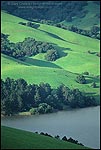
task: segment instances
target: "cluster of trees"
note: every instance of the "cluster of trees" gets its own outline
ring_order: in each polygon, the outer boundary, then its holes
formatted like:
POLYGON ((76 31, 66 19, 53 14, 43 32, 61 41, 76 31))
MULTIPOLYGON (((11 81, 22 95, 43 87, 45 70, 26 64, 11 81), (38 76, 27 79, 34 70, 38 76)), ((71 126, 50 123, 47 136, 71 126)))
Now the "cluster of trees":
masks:
POLYGON ((8 39, 8 35, 6 35, 2 33, 1 36, 1 52, 5 54, 13 57, 19 59, 24 58, 26 56, 31 56, 35 55, 39 53, 46 53, 45 58, 50 61, 54 61, 59 58, 59 55, 56 49, 50 44, 45 42, 37 41, 34 39, 30 37, 26 38, 25 39, 23 42, 11 43, 8 39))
MULTIPOLYGON (((65 136, 60 140, 62 140, 73 143, 84 146, 83 144, 78 142, 78 140, 75 140, 72 138, 71 137, 67 139, 67 137, 65 136)), ((46 136, 54 138, 53 137, 53 136, 47 133, 45 133, 41 132, 40 134, 46 136)), ((55 136, 56 139, 60 139, 60 136, 58 135, 55 136)), ((34 132, 37 133, 38 135, 38 132, 34 132)))
POLYGON ((54 25, 55 27, 55 25, 54 21, 50 20, 40 19, 33 19, 33 21, 38 23, 50 25, 54 25))
POLYGON ((68 140, 66 136, 65 135, 62 139, 62 140, 70 142, 76 144, 84 146, 83 144, 78 142, 78 140, 74 140, 74 139, 70 137, 68 140))
POLYGON ((25 23, 23 22, 19 22, 19 24, 26 26, 28 26, 36 29, 41 25, 28 21, 30 22, 25 23))
POLYGON ((40 114, 49 113, 57 110, 61 110, 65 108, 63 107, 66 106, 73 108, 79 107, 82 108, 82 107, 95 106, 97 105, 95 98, 90 96, 87 96, 83 93, 78 90, 80 89, 70 89, 64 85, 61 85, 55 89, 51 88, 51 86, 47 83, 40 83, 39 85, 33 84, 27 84, 27 82, 23 79, 19 79, 15 80, 8 77, 8 78, 5 79, 5 81, 1 79, 1 110, 2 114, 7 115, 11 115, 19 112, 30 111, 32 115, 37 113, 40 114))
POLYGON ((100 27, 96 26, 96 25, 91 27, 91 29, 90 30, 86 30, 80 29, 77 27, 73 25, 72 25, 68 27, 68 30, 75 32, 79 34, 84 35, 90 37, 95 38, 100 40, 100 27))
POLYGON ((39 107, 33 108, 31 108, 30 111, 31 115, 38 114, 51 113, 53 112, 53 107, 49 105, 46 103, 41 103, 37 106, 39 107))
POLYGON ((76 33, 90 37, 95 38, 100 40, 100 27, 96 26, 96 25, 91 27, 91 29, 89 30, 85 30, 81 29, 76 26, 73 25, 67 26, 63 24, 57 23, 56 26, 60 28, 74 32, 76 32, 76 33))
MULTIPOLYGON (((87 82, 84 75, 89 75, 89 72, 85 72, 83 74, 80 74, 76 76, 76 82, 80 83, 80 84, 86 84, 87 82), (85 74, 83 75, 83 74, 85 74)), ((92 82, 91 87, 93 87, 93 88, 97 88, 97 86, 95 82, 92 82)))

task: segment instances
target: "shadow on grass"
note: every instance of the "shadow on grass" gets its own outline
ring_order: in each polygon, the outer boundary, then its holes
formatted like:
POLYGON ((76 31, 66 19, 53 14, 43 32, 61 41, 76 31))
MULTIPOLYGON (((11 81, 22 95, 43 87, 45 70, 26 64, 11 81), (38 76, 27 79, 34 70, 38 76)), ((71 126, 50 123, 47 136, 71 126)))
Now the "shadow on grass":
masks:
POLYGON ((60 58, 63 57, 67 56, 68 54, 68 51, 71 51, 73 50, 70 48, 61 47, 56 44, 52 43, 49 44, 52 44, 54 48, 58 51, 60 58), (67 52, 65 52, 63 51, 67 51, 67 52))
MULTIPOLYGON (((99 78, 95 77, 91 77, 87 76, 86 78, 87 82, 87 84, 95 82, 95 83, 99 83, 100 82, 99 78)), ((98 86, 95 88, 99 88, 99 86, 98 86)))
POLYGON ((44 67, 56 68, 63 69, 61 67, 57 65, 47 61, 39 60, 31 58, 26 58, 24 62, 26 62, 30 64, 35 66, 44 67))
POLYGON ((49 32, 39 29, 36 30, 40 30, 40 31, 45 33, 54 38, 67 42, 73 44, 75 44, 80 45, 77 43, 75 43, 64 39, 60 37, 55 34, 49 32))
POLYGON ((48 34, 50 36, 57 39, 67 42, 67 41, 54 34, 40 29, 37 29, 43 32, 48 34))

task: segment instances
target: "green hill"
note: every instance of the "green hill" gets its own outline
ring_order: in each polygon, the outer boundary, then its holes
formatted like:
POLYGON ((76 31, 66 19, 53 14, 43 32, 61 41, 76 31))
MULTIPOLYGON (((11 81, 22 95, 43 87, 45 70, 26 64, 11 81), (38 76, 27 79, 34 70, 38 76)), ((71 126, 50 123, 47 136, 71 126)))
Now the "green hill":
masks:
POLYGON ((21 130, 8 127, 2 126, 1 129, 1 149, 89 149, 86 147, 82 146, 68 142, 67 142, 53 138, 44 136, 45 135, 39 135, 39 134, 26 131, 21 130))
POLYGON ((27 20, 22 19, 6 13, 2 11, 1 16, 1 27, 2 33, 7 34, 9 34, 9 40, 16 43, 17 42, 23 41, 25 37, 32 37, 39 41, 49 42, 53 44, 54 46, 58 51, 61 57, 54 62, 49 62, 44 59, 44 54, 39 54, 33 57, 26 58, 26 60, 24 61, 19 61, 16 59, 9 57, 10 56, 1 55, 1 59, 2 65, 1 64, 2 74, 2 78, 5 79, 6 77, 10 77, 15 79, 19 78, 23 78, 29 83, 35 83, 39 84, 41 82, 48 82, 52 87, 56 87, 62 83, 66 85, 71 88, 79 88, 80 90, 85 92, 91 95, 93 95, 99 98, 99 78, 97 77, 100 73, 100 59, 94 54, 89 54, 88 51, 89 50, 92 52, 99 52, 100 50, 100 45, 99 40, 86 37, 82 35, 77 34, 73 32, 64 30, 57 27, 52 26, 43 24, 40 24, 40 28, 36 29, 18 24, 20 22, 27 22, 27 20), (75 81, 75 79, 77 75, 77 73, 81 73, 85 72, 87 71, 89 72, 89 76, 85 76, 87 80, 87 84, 80 84, 75 81), (95 81, 97 85, 97 88, 93 88, 92 89, 91 84, 95 81))
POLYGON ((86 13, 86 15, 85 16, 81 18, 76 16, 71 22, 62 21, 64 22, 61 22, 67 25, 71 25, 72 24, 82 29, 87 29, 87 30, 91 28, 92 26, 96 24, 96 25, 100 26, 100 21, 98 20, 100 20, 98 16, 97 18, 97 14, 99 14, 100 10, 100 5, 96 3, 93 1, 88 1, 86 6, 83 7, 83 11, 87 12, 86 13))
POLYGON ((96 25, 100 26, 100 1, 60 1, 62 2, 56 1, 52 2, 50 1, 46 2, 42 1, 37 3, 35 2, 32 3, 31 1, 25 2, 8 2, 8 3, 3 1, 1 4, 1 8, 16 16, 18 16, 22 18, 34 20, 32 19, 44 21, 42 22, 47 22, 47 20, 53 21, 55 23, 60 22, 64 24, 70 25, 71 24, 83 29, 90 29, 93 25, 97 24, 96 25), (41 12, 40 9, 40 5, 41 7, 41 12), (25 9, 22 8, 26 8, 26 12, 25 9), (31 5, 30 6, 30 7, 27 6, 31 5), (35 9, 30 9, 33 8, 35 9))

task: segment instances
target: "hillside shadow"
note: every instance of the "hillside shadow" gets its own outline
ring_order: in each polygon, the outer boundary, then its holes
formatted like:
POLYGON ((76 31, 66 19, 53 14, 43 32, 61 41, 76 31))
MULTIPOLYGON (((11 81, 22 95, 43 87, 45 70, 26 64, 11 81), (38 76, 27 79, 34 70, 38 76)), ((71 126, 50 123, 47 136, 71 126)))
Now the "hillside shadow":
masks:
POLYGON ((35 66, 44 67, 56 68, 63 69, 61 67, 53 63, 47 61, 39 60, 31 58, 29 58, 27 57, 24 62, 26 62, 30 64, 35 66))
POLYGON ((40 29, 37 29, 43 32, 48 34, 50 36, 57 39, 67 42, 67 41, 54 34, 40 29))
POLYGON ((60 37, 55 34, 48 32, 40 29, 36 29, 38 30, 45 33, 54 38, 67 42, 73 44, 79 45, 78 43, 70 42, 72 41, 64 40, 64 39, 60 37))
POLYGON ((57 45, 52 43, 55 49, 58 51, 60 58, 63 57, 67 56, 68 54, 68 51, 72 51, 72 49, 70 48, 66 48, 57 46, 57 45), (63 52, 66 51, 67 51, 67 52, 63 52))

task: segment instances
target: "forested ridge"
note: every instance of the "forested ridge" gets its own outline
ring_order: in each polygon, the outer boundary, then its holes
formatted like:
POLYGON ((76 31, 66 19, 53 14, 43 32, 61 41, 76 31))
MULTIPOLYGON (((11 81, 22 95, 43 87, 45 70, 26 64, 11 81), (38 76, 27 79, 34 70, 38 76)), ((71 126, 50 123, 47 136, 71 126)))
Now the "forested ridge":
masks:
POLYGON ((81 17, 85 16, 86 12, 82 10, 85 5, 86 7, 87 3, 86 1, 47 1, 24 1, 18 2, 20 1, 13 1, 15 2, 10 1, 4 2, 4 0, 1 4, 2 9, 7 11, 12 14, 28 20, 37 19, 53 20, 55 22, 59 22, 64 20, 71 21, 72 19, 72 17, 76 16, 81 17), (62 13, 61 11, 62 8, 62 13))
POLYGON ((79 91, 79 89, 70 89, 66 86, 62 84, 63 85, 61 85, 55 89, 50 86, 50 84, 46 83, 40 83, 39 85, 32 83, 34 84, 29 84, 23 79, 22 78, 15 80, 8 77, 8 78, 5 79, 5 81, 1 79, 1 110, 2 114, 6 115, 10 115, 15 114, 19 112, 30 111, 31 114, 39 114, 50 113, 59 110, 63 110, 65 105, 66 106, 73 108, 80 108, 92 106, 96 106, 97 104, 97 103, 94 97, 88 96, 86 96, 86 94, 79 91))

